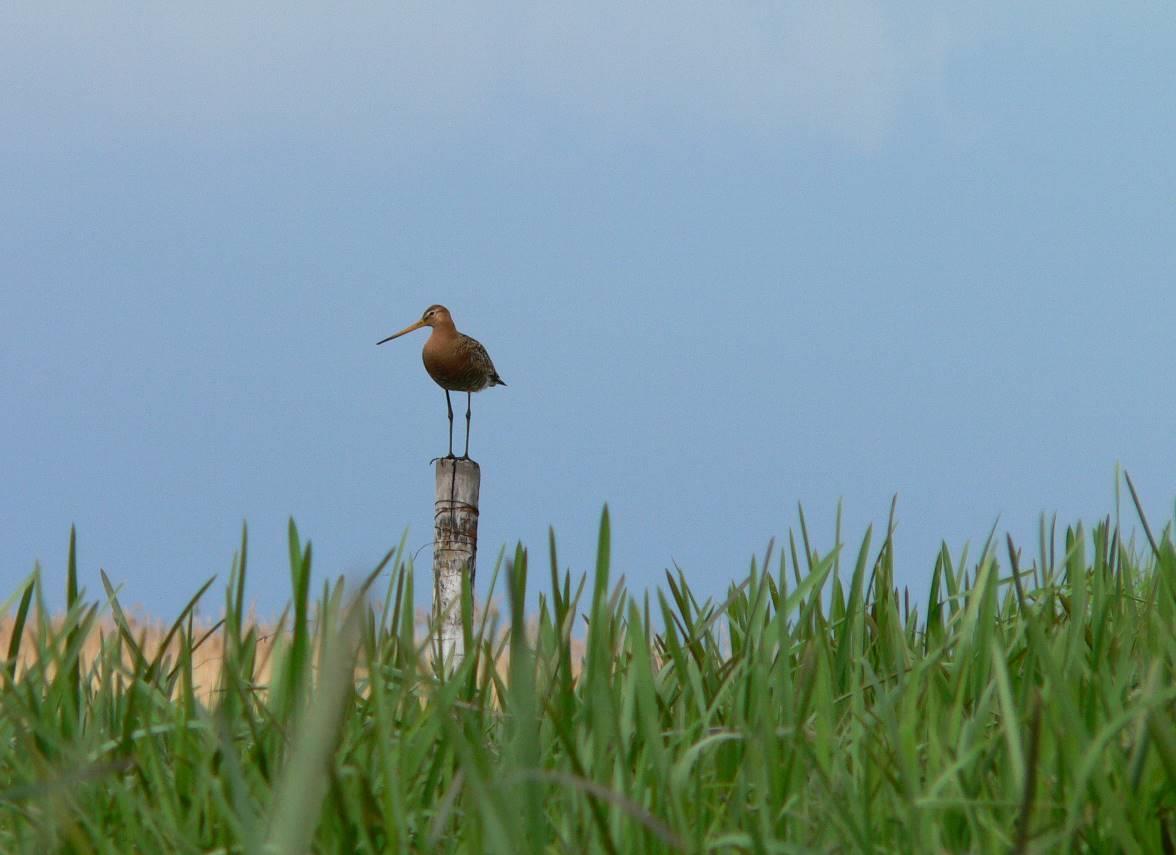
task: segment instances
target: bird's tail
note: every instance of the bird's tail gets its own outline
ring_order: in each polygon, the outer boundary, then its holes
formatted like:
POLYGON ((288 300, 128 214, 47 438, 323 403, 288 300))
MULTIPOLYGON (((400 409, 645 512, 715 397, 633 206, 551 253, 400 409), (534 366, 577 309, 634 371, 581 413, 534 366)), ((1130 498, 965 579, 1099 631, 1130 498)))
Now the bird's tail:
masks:
POLYGON ((495 372, 491 377, 490 386, 497 385, 507 386, 504 380, 495 372))

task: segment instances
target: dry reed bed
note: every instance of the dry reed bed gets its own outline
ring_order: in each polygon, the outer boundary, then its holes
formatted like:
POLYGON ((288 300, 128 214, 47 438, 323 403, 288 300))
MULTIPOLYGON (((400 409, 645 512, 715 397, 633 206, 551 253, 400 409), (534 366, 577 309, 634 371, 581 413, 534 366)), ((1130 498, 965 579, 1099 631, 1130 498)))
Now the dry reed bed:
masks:
MULTIPOLYGON (((223 622, 193 621, 191 637, 194 641, 192 675, 196 697, 205 705, 212 705, 221 686, 226 661, 223 622)), ((178 664, 182 646, 189 643, 187 636, 175 633, 168 639, 169 625, 158 619, 127 613, 127 625, 138 646, 150 657, 156 657, 162 649, 165 671, 178 664)), ((15 678, 24 679, 30 667, 43 667, 50 680, 56 673, 55 656, 41 659, 41 652, 48 648, 43 642, 52 638, 63 639, 62 618, 50 620, 50 631, 46 636, 34 620, 26 624, 15 661, 15 678)), ((82 674, 87 676, 92 690, 103 680, 100 665, 103 661, 103 651, 116 642, 120 630, 111 615, 102 615, 82 640, 78 657, 82 674)), ((256 691, 266 691, 271 683, 273 654, 279 633, 289 642, 289 632, 278 623, 259 623, 251 618, 244 629, 257 637, 257 661, 250 681, 256 691)), ((429 614, 419 609, 416 614, 416 635, 421 651, 420 666, 423 675, 431 672, 433 651, 428 638, 429 614)), ((507 631, 498 631, 493 645, 497 652, 493 658, 494 666, 505 682, 509 680, 506 649, 507 631)), ((0 650, 10 650, 15 621, 11 615, 0 615, 0 650)), ((118 645, 123 676, 134 674, 135 655, 128 645, 118 645)), ((584 651, 583 642, 573 638, 573 672, 579 675, 584 651)), ((355 666, 356 679, 361 681, 368 669, 360 655, 355 666)), ((528 634, 533 637, 537 630, 532 620, 528 634)), ((318 653, 312 658, 312 667, 317 667, 318 653)), ((492 608, 490 613, 496 618, 499 610, 492 608)))

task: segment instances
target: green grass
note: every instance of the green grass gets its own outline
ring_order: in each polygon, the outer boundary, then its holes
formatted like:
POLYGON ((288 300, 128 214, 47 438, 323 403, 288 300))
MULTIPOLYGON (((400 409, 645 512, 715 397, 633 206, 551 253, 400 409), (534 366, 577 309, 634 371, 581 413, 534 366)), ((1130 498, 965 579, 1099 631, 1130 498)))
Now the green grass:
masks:
POLYGON ((532 562, 521 548, 494 569, 495 586, 510 606, 503 626, 465 606, 468 658, 450 677, 433 671, 427 645, 414 635, 412 575, 396 550, 369 577, 363 590, 387 592, 376 601, 311 581, 311 548, 289 527, 293 599, 269 663, 261 662, 259 629, 244 623, 245 540, 229 575, 222 623, 202 630, 192 616, 205 585, 166 633, 170 644, 136 635, 107 579, 101 605, 80 597, 72 533, 67 574, 68 614, 54 623, 46 613, 39 571, 16 591, 6 607, 16 625, 0 681, 0 852, 560 852, 1039 851, 1171 851, 1176 839, 1176 558, 1171 525, 1136 548, 1110 519, 1057 534, 1045 526, 1033 556, 994 538, 970 559, 943 549, 933 565, 928 601, 916 606, 894 591, 892 533, 866 534, 855 550, 812 548, 804 522, 777 556, 763 555, 721 603, 699 602, 679 572, 652 596, 635 598, 610 578, 609 519, 605 512, 595 573, 587 580, 562 571, 550 544, 550 587, 524 631, 523 606, 532 562), (214 640, 224 644, 216 691, 198 685, 195 665, 214 640), (102 631, 98 613, 108 608, 117 631, 102 631))

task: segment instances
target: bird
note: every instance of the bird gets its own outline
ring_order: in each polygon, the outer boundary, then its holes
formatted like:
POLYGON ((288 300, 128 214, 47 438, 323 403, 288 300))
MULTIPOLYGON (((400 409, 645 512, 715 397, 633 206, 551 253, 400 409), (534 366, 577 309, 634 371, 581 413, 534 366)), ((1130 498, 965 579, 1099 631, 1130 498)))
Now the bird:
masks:
POLYGON ((398 332, 376 343, 381 345, 428 325, 432 331, 423 348, 422 357, 425 368, 432 379, 445 391, 449 423, 449 449, 446 458, 469 460, 469 443, 472 393, 497 385, 507 385, 497 372, 485 347, 474 338, 458 331, 448 310, 444 305, 434 304, 426 309, 419 320, 398 332), (453 452, 453 412, 450 391, 467 393, 465 453, 458 459, 453 452))

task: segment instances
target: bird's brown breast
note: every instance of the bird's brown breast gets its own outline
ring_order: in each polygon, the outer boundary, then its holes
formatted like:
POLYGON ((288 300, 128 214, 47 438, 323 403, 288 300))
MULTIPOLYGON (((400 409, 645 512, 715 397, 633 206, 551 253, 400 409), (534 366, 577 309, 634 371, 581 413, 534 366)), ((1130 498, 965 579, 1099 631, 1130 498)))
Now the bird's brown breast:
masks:
POLYGON ((494 373, 493 366, 483 347, 473 339, 461 334, 450 336, 433 333, 425 344, 422 354, 425 369, 438 385, 450 391, 478 391, 486 387, 494 373))

